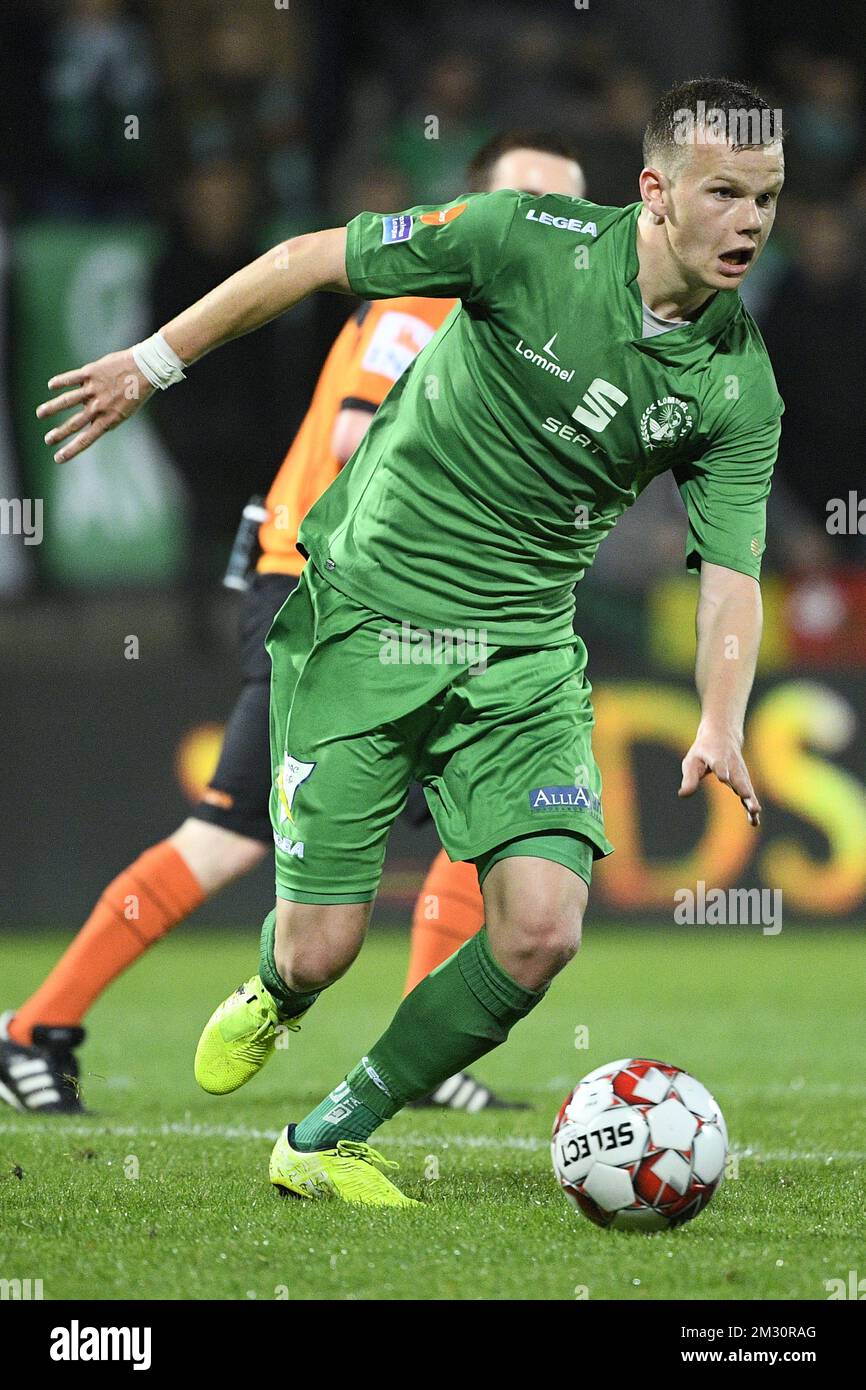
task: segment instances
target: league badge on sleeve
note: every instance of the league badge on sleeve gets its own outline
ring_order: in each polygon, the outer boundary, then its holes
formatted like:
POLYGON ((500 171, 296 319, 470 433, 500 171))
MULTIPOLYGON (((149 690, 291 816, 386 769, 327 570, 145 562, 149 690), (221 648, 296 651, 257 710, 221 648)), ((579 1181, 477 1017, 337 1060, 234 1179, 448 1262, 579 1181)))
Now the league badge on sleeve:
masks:
POLYGON ((411 214, 396 214, 383 217, 383 233, 382 240, 383 244, 390 244, 409 240, 412 234, 413 226, 413 218, 411 214))

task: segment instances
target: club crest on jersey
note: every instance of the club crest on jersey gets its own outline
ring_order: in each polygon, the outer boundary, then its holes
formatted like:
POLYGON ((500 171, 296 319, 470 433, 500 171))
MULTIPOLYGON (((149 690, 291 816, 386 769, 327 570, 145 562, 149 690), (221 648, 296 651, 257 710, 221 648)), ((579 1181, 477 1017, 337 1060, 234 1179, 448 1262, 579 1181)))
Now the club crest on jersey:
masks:
POLYGON ((601 802, 599 797, 590 787, 573 785, 563 786, 550 786, 535 788, 529 791, 530 810, 534 812, 552 811, 573 809, 579 811, 586 811, 597 817, 601 817, 601 802))
POLYGON ((311 774, 317 763, 302 762, 285 752, 283 763, 279 769, 276 778, 279 806, 279 820, 281 824, 286 821, 294 823, 292 812, 293 801, 298 788, 311 774))
POLYGON ((463 203, 453 207, 421 214, 419 218, 420 222, 426 225, 440 226, 452 221, 463 213, 467 207, 467 203, 463 203))
POLYGON ((643 412, 640 421, 641 438, 649 449, 671 446, 690 432, 694 423, 687 404, 680 399, 672 396, 667 396, 656 401, 643 412))
POLYGON ((409 240, 412 234, 413 226, 413 218, 411 214, 388 215, 383 218, 383 231, 382 240, 383 244, 391 244, 409 240))

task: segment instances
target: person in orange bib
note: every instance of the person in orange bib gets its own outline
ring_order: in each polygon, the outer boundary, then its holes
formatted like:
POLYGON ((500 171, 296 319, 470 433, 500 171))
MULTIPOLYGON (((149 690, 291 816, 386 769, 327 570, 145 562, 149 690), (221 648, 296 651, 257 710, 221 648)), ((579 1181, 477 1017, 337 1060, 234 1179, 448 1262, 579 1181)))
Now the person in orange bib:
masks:
MULTIPOLYGON (((258 535, 261 553, 245 594, 240 640, 244 684, 227 723, 218 766, 196 809, 172 835, 146 850, 108 885, 84 925, 44 981, 19 1008, 0 1014, 0 1099, 24 1113, 66 1113, 83 1111, 75 1051, 85 1039, 82 1018, 108 985, 163 936, 231 882, 255 868, 271 850, 273 837, 268 811, 271 776, 268 731, 270 661, 264 645, 271 623, 297 582, 306 561, 296 547, 301 520, 353 454, 387 392, 452 311, 456 301, 405 297, 362 304, 342 328, 325 361, 306 415, 273 482, 258 535)), ((474 864, 452 863, 442 849, 431 866, 414 911, 406 992, 480 929, 484 912, 474 864)), ((495 137, 477 153, 468 170, 471 192, 513 188, 533 194, 560 193, 581 197, 585 191, 582 171, 569 145, 551 134, 515 132, 495 137)), ((421 1103, 474 1112, 506 1104, 472 1076, 460 1072, 421 1103)))

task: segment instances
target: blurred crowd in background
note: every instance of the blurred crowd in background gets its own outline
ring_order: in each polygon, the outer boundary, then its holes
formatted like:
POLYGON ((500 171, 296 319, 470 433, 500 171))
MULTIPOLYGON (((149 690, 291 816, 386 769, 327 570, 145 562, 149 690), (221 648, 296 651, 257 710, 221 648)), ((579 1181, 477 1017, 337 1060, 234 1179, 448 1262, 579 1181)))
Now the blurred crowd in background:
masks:
MULTIPOLYGON (((814 570, 866 560, 866 536, 827 534, 827 501, 864 487, 866 367, 862 338, 866 312, 866 153, 862 56, 866 51, 866 7, 842 6, 819 41, 813 4, 764 7, 741 0, 590 0, 585 8, 569 0, 354 4, 322 0, 5 0, 0 17, 0 216, 13 288, 17 230, 45 219, 86 224, 94 240, 117 222, 153 224, 162 234, 149 286, 149 332, 278 238, 344 221, 362 208, 385 211, 453 197, 465 189, 465 163, 483 140, 499 129, 518 126, 560 131, 576 144, 592 201, 619 204, 636 200, 643 126, 656 95, 675 81, 706 73, 752 81, 784 116, 788 178, 773 240, 743 293, 767 340, 786 410, 767 554, 770 568, 814 570)), ((212 356, 195 368, 194 383, 152 402, 153 421, 190 496, 191 534, 201 539, 188 569, 212 582, 250 492, 264 492, 301 417, 330 340, 350 306, 337 296, 320 296, 313 306, 212 356)), ((597 582, 633 590, 664 568, 682 568, 683 522, 675 492, 660 482, 620 525, 629 543, 601 548, 597 582)), ((7 295, 7 371, 15 329, 14 292, 7 295)), ((15 463, 15 430, 2 444, 15 463)))

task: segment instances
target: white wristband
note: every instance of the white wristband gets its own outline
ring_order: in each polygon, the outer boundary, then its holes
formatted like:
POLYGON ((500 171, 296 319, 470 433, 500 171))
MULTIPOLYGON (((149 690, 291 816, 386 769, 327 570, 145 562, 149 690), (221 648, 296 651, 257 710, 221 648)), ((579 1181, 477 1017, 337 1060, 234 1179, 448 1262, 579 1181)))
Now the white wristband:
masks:
POLYGON ((185 378, 184 364, 161 334, 156 332, 149 338, 134 346, 132 352, 136 365, 152 386, 163 390, 185 378))

